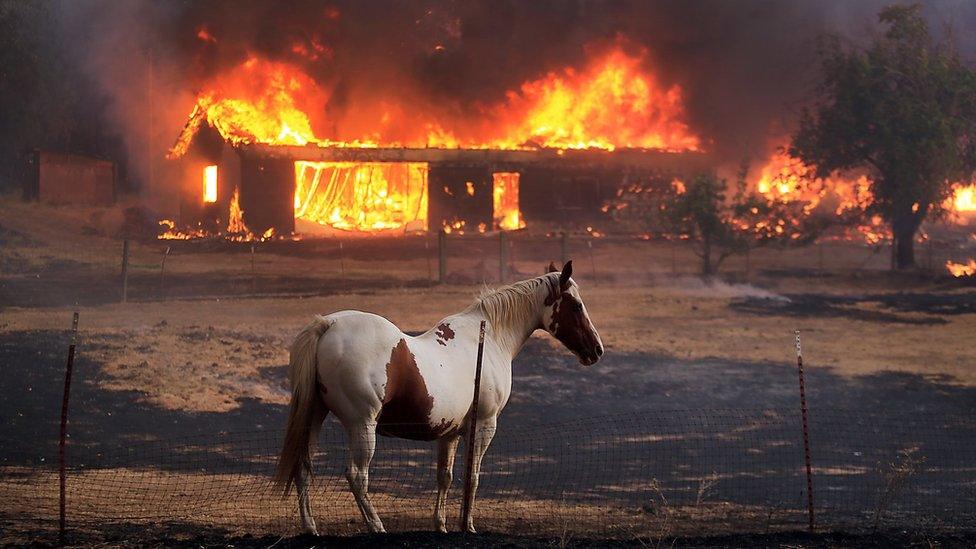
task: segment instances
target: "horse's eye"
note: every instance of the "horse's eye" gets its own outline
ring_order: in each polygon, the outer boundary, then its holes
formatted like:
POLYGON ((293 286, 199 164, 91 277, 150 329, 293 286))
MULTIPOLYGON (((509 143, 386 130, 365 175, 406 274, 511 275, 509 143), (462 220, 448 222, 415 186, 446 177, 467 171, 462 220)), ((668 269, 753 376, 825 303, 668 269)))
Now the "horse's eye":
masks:
POLYGON ((583 307, 582 303, 575 303, 573 309, 576 312, 582 312, 583 308, 583 307))

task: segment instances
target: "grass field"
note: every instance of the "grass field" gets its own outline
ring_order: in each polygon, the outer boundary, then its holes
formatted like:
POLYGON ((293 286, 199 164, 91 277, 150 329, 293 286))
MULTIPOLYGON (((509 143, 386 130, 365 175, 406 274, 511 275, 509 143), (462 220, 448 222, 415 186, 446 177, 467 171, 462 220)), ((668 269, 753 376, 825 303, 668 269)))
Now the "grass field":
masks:
MULTIPOLYGON (((335 240, 257 243, 253 256, 247 243, 131 241, 129 303, 118 303, 122 214, 118 211, 30 205, 8 197, 0 199, 0 336, 9 362, 0 365, 8 376, 38 368, 32 361, 63 355, 63 334, 74 310, 81 313, 79 354, 82 364, 82 427, 93 438, 103 420, 97 401, 118 399, 120 410, 137 406, 145 425, 124 434, 158 441, 152 418, 166 418, 165 436, 175 436, 192 426, 253 425, 255 405, 261 407, 260 421, 279 417, 289 398, 284 378, 288 342, 312 314, 355 308, 384 315, 406 331, 425 331, 444 316, 464 308, 485 284, 498 285, 498 238, 488 237, 451 240, 448 260, 449 284, 437 284, 436 241, 422 238, 346 240, 341 255, 335 240), (159 265, 167 245, 170 249, 162 280, 159 265)), ((814 394, 836 403, 860 398, 870 389, 873 401, 965 410, 975 404, 976 370, 976 287, 936 271, 897 275, 887 272, 888 251, 841 241, 790 251, 765 250, 729 260, 719 277, 707 282, 695 276, 696 259, 686 245, 573 235, 569 250, 585 302, 606 346, 607 360, 585 371, 547 335, 537 333, 517 367, 513 418, 542 401, 550 408, 577 398, 580 413, 597 414, 604 399, 588 400, 560 381, 582 378, 626 393, 628 379, 640 379, 642 394, 618 398, 618 409, 659 406, 764 406, 795 390, 793 330, 800 330, 814 394)), ((540 235, 512 235, 510 279, 533 276, 562 254, 558 239, 540 235)), ((31 417, 46 426, 56 417, 55 392, 27 408, 19 381, 9 381, 2 405, 27 422, 10 428, 10 436, 32 434, 31 417)), ((57 385, 61 358, 45 359, 46 377, 57 385)), ((948 255, 926 259, 924 247, 919 256, 938 266, 948 255)), ((28 380, 26 391, 37 390, 37 382, 28 380)), ((111 448, 114 438, 98 442, 111 448)), ((952 250, 961 259, 969 251, 952 250)))

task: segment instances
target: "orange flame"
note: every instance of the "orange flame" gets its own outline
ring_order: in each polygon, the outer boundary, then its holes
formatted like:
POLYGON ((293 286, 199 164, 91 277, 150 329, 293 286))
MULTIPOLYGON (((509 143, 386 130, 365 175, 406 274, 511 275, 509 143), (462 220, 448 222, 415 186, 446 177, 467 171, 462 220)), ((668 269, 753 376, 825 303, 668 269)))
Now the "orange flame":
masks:
POLYGON ((519 206, 519 182, 520 174, 516 172, 495 172, 493 176, 493 212, 494 223, 497 228, 504 230, 516 230, 526 227, 521 217, 519 206))
POLYGON ((971 277, 976 276, 976 260, 970 258, 967 263, 956 263, 950 260, 946 262, 946 267, 950 274, 955 277, 971 277))
MULTIPOLYGON (((409 100, 393 98, 359 106, 369 123, 360 122, 352 133, 359 136, 340 138, 337 122, 311 118, 326 113, 331 94, 295 65, 253 57, 234 69, 214 77, 200 93, 190 119, 169 155, 176 158, 186 153, 197 131, 205 124, 215 129, 225 140, 234 145, 254 144, 311 145, 334 147, 380 147, 419 146, 512 149, 538 148, 577 149, 647 148, 677 151, 700 150, 701 142, 684 121, 685 116, 681 86, 663 86, 655 75, 645 70, 645 54, 630 55, 619 46, 589 60, 580 68, 566 68, 527 82, 507 94, 505 101, 483 109, 484 119, 473 124, 455 115, 442 120, 422 118, 409 100), (315 128, 332 128, 332 136, 317 135, 315 128)), ((347 230, 426 229, 426 164, 421 184, 418 167, 411 164, 387 172, 377 164, 297 162, 296 167, 295 217, 347 230)), ((525 227, 518 208, 518 174, 498 174, 493 185, 496 225, 504 230, 525 227)), ((309 59, 315 51, 328 58, 326 47, 314 41, 294 44, 295 55, 309 59)), ((204 199, 216 201, 216 169, 212 192, 206 171, 204 199)), ((444 228, 463 231, 454 221, 444 228)), ((246 231, 246 227, 236 225, 232 211, 232 228, 246 231)))
POLYGON ((295 203, 295 217, 344 230, 369 231, 396 229, 424 231, 427 227, 427 181, 428 165, 424 163, 331 162, 310 162, 300 161, 295 163, 296 182, 295 203))
POLYGON ((509 92, 509 102, 500 110, 505 118, 515 121, 507 129, 506 136, 494 142, 494 147, 513 148, 528 143, 555 148, 598 148, 610 150, 623 147, 675 150, 699 150, 700 142, 685 123, 681 86, 662 87, 653 75, 642 71, 642 57, 634 57, 616 49, 588 64, 580 73, 571 68, 522 85, 518 92, 509 92))

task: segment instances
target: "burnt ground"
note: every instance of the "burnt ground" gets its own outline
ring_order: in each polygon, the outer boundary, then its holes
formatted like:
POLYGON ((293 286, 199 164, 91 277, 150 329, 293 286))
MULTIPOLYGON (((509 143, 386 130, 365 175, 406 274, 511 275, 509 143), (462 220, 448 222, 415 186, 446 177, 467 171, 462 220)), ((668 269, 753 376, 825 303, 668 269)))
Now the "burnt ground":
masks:
MULTIPOLYGON (((573 357, 541 340, 531 338, 514 364, 513 395, 500 420, 501 427, 557 423, 648 411, 659 413, 743 408, 789 410, 797 408, 796 372, 792 364, 732 361, 716 358, 694 361, 642 353, 610 353, 595 367, 582 367, 573 357)), ((78 349, 71 395, 71 436, 80 456, 88 449, 101 452, 137 441, 203 436, 211 433, 277 429, 285 423, 286 407, 243 399, 238 408, 222 413, 167 410, 146 403, 137 392, 103 390, 97 386, 102 375, 98 364, 87 358, 84 344, 78 349)), ((2 463, 36 463, 55 455, 68 335, 57 331, 18 331, 0 333, 0 439, 4 441, 2 463)), ((976 388, 954 384, 952 379, 889 371, 853 378, 834 374, 830 368, 807 367, 806 385, 811 417, 841 409, 854 415, 884 413, 895 418, 968 415, 976 406, 976 388)), ((286 387, 286 365, 263 370, 265 382, 286 387)))
MULTIPOLYGON (((647 423, 638 427, 665 434, 689 435, 736 426, 722 417, 707 411, 740 408, 745 402, 753 409, 796 410, 796 373, 792 364, 738 361, 713 358, 699 361, 644 353, 610 353, 595 367, 583 368, 571 356, 541 340, 531 339, 515 363, 513 396, 501 419, 499 436, 528 426, 578 421, 595 429, 604 428, 600 418, 622 414, 634 419, 646 411, 647 423)), ((838 375, 829 368, 808 368, 807 383, 815 456, 819 467, 843 466, 867 448, 899 448, 892 425, 900 427, 927 418, 967 418, 976 405, 976 388, 955 384, 952 379, 891 372, 855 377, 838 375), (886 425, 865 424, 863 418, 888 417, 886 425)), ((83 463, 138 442, 176 440, 225 433, 280 430, 286 415, 285 407, 247 399, 229 413, 204 413, 162 409, 144 401, 139 393, 100 389, 101 366, 87 357, 84 344, 79 349, 72 389, 70 434, 72 463, 83 463)), ((0 333, 0 461, 4 465, 53 466, 57 458, 56 445, 67 334, 54 331, 9 331, 0 333)), ((684 462, 703 458, 705 467, 731 467, 771 478, 752 484, 727 483, 717 494, 741 499, 748 504, 795 498, 798 491, 781 485, 797 479, 799 422, 789 418, 784 422, 754 425, 749 443, 791 439, 787 452, 770 450, 764 462, 740 458, 748 448, 733 445, 702 457, 700 442, 675 440, 651 454, 661 467, 679 469, 684 462)), ((815 547, 841 545, 873 546, 927 544, 931 535, 889 534, 880 537, 827 534, 810 537, 801 533, 677 539, 676 546, 790 545, 815 547)), ((222 531, 174 524, 162 529, 118 528, 115 541, 134 540, 164 546, 181 544, 267 546, 279 538, 236 538, 222 531)), ((392 535, 380 539, 392 546, 440 545, 469 547, 493 545, 544 546, 560 545, 565 540, 491 534, 474 538, 418 532, 392 535)), ((972 423, 943 426, 921 443, 931 457, 945 461, 971 458, 972 445, 964 455, 954 456, 945 441, 976 441, 972 423)), ((865 491, 843 496, 838 502, 858 508, 872 505, 871 485, 859 484, 837 488, 865 491)), ((495 459, 515 458, 534 451, 519 448, 526 441, 516 438, 493 445, 495 459)), ((285 364, 263 370, 263 382, 285 386, 285 364)), ((976 493, 959 492, 962 507, 947 510, 948 516, 973 511, 976 493)), ((371 546, 381 541, 373 536, 316 540, 324 546, 338 541, 371 546)), ((940 486, 972 483, 970 478, 949 472, 933 480, 940 486)), ((571 466, 599 462, 600 456, 579 451, 571 466)), ((522 491, 544 497, 551 487, 542 482, 522 491)), ((608 540, 573 538, 577 546, 606 545, 608 540)), ((937 538, 946 546, 970 544, 971 538, 937 538)), ((283 539, 278 546, 307 546, 313 539, 283 539)), ((165 463, 170 470, 193 467, 193 461, 165 463)), ((234 464, 215 459, 209 461, 232 472, 234 464)), ((924 299, 917 308, 931 308, 924 299)), ((936 499, 932 505, 944 505, 945 499, 936 499)))
MULTIPOLYGON (((459 533, 408 532, 377 535, 368 534, 342 537, 301 535, 292 537, 266 536, 234 536, 220 530, 204 531, 188 536, 186 526, 177 524, 164 527, 155 539, 139 545, 147 547, 202 547, 279 548, 283 549, 341 547, 370 549, 379 548, 424 548, 429 547, 484 548, 511 547, 549 549, 556 547, 645 547, 659 545, 648 539, 618 540, 578 537, 561 538, 490 533, 471 535, 459 533)), ((721 547, 761 547, 818 548, 853 547, 872 548, 905 547, 929 548, 934 547, 957 548, 970 548, 976 541, 976 534, 930 535, 907 533, 859 535, 833 532, 812 534, 805 532, 782 532, 773 534, 750 534, 721 536, 679 537, 667 540, 667 546, 688 548, 721 547)), ((131 545, 132 535, 131 529, 121 529, 108 535, 103 545, 131 545)))

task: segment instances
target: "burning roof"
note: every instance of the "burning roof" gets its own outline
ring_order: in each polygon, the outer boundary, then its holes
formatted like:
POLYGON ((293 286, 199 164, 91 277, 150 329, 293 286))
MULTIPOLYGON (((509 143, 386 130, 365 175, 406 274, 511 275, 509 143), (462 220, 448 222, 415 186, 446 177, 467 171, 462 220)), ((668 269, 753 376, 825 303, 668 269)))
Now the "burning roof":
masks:
POLYGON ((212 78, 203 88, 187 123, 170 153, 172 158, 184 155, 199 130, 205 125, 214 128, 224 140, 235 145, 282 145, 333 148, 544 150, 595 149, 607 151, 630 149, 678 152, 701 151, 701 139, 686 125, 681 86, 661 84, 654 74, 644 69, 643 55, 631 55, 616 47, 588 60, 581 68, 569 67, 546 74, 509 91, 499 104, 479 106, 480 120, 409 108, 403 100, 391 98, 370 104, 356 120, 331 121, 323 114, 329 111, 331 94, 295 65, 252 57, 239 65, 212 78))

